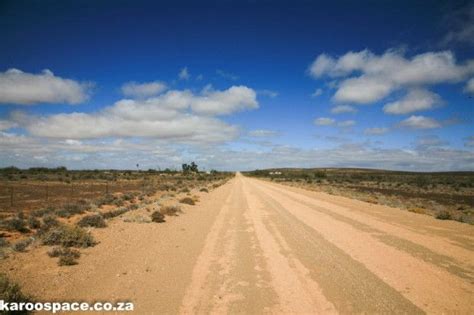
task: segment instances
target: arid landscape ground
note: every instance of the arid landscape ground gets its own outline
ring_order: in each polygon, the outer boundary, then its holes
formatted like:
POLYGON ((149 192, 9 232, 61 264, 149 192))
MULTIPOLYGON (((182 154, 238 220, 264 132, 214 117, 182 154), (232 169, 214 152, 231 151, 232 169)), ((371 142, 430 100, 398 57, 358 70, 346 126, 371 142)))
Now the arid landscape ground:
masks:
POLYGON ((250 314, 329 313, 442 313, 472 314, 474 310, 474 229, 473 225, 450 220, 439 220, 432 216, 374 203, 237 174, 212 175, 206 180, 192 177, 170 180, 170 176, 161 178, 177 192, 156 190, 144 195, 138 193, 130 200, 121 193, 114 193, 115 200, 122 199, 123 205, 104 204, 62 217, 51 211, 43 214, 33 210, 23 215, 28 232, 5 230, 2 235, 4 257, 0 264, 0 269, 10 280, 19 284, 24 294, 40 301, 133 301, 136 312, 143 314, 246 313, 250 314), (81 218, 93 215, 105 216, 106 228, 100 228, 93 219, 70 236, 58 227, 77 225, 81 218), (81 256, 70 265, 61 265, 57 262, 72 255, 58 254, 59 259, 50 257, 52 250, 59 247, 78 249, 81 256), (30 228, 28 218, 35 212, 42 228, 30 228), (15 244, 24 239, 30 239, 25 248, 14 250, 15 244), (156 211, 165 213, 164 217, 151 215, 156 211), (48 223, 53 214, 59 223, 48 223), (104 214, 126 208, 112 216, 104 214))

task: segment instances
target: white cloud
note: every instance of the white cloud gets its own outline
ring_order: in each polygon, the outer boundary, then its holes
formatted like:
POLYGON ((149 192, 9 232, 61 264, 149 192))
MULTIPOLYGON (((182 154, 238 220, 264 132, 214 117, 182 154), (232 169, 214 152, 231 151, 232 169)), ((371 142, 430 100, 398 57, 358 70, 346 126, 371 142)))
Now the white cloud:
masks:
POLYGON ((263 138, 268 137, 273 137, 278 135, 279 133, 278 131, 272 130, 260 129, 255 130, 249 131, 249 136, 254 137, 261 137, 263 138))
POLYGON ((416 143, 417 147, 420 148, 428 148, 444 146, 448 144, 447 142, 439 138, 439 136, 433 135, 425 135, 417 138, 416 143))
POLYGON ((333 97, 335 102, 350 102, 362 104, 372 103, 381 100, 396 90, 407 88, 444 83, 455 83, 465 80, 470 74, 474 73, 474 60, 469 60, 461 65, 457 63, 454 55, 451 51, 431 52, 416 55, 410 58, 405 57, 401 51, 390 50, 381 55, 377 55, 367 50, 357 52, 349 52, 336 59, 324 54, 317 57, 309 70, 311 75, 316 78, 327 76, 333 78, 342 78, 333 97))
POLYGON ((83 83, 68 79, 63 78, 56 76, 49 70, 44 70, 39 74, 26 73, 16 69, 10 69, 4 72, 0 72, 0 103, 13 104, 30 105, 40 103, 60 103, 77 104, 85 101, 89 98, 90 83, 83 83))
POLYGON ((405 127, 416 129, 430 129, 437 128, 441 127, 441 123, 434 119, 423 116, 419 116, 413 115, 408 118, 400 122, 400 126, 405 127))
POLYGON ((471 94, 474 94, 474 78, 471 78, 466 84, 465 89, 464 87, 464 92, 471 94))
POLYGON ((311 97, 315 98, 316 97, 321 96, 323 94, 323 90, 321 88, 317 88, 311 95, 311 97))
POLYGON ((181 69, 178 75, 178 78, 181 80, 189 80, 191 76, 189 72, 187 67, 185 67, 181 69))
POLYGON ((372 128, 369 128, 365 129, 364 134, 369 135, 381 135, 386 134, 389 130, 388 128, 380 127, 376 127, 372 128))
POLYGON ((323 117, 313 120, 315 125, 326 126, 333 125, 335 124, 335 120, 331 118, 323 117))
POLYGON ((24 126, 32 135, 42 137, 68 139, 89 139, 109 137, 147 137, 161 139, 171 139, 179 142, 196 143, 204 143, 221 142, 236 138, 239 132, 238 128, 213 117, 215 115, 229 114, 240 110, 257 108, 258 104, 255 97, 256 93, 251 89, 244 86, 235 86, 223 91, 206 91, 202 94, 196 95, 187 90, 181 91, 172 90, 153 98, 142 100, 120 100, 113 105, 94 113, 82 113, 58 114, 42 117, 35 117, 25 116, 17 113, 12 115, 13 119, 24 126))
POLYGON ((350 113, 356 113, 357 111, 358 110, 353 107, 348 105, 340 105, 336 106, 331 109, 331 113, 335 114, 350 113))
POLYGON ((346 120, 344 121, 338 122, 337 125, 338 127, 342 127, 344 128, 353 126, 357 123, 353 120, 346 120))
POLYGON ((167 89, 167 85, 165 83, 157 81, 143 83, 139 83, 132 81, 133 82, 128 82, 123 85, 121 89, 123 94, 126 96, 132 97, 143 98, 152 96, 157 95, 163 92, 167 89))
POLYGON ((454 43, 465 43, 473 45, 474 43, 474 5, 472 2, 466 6, 462 6, 459 10, 453 13, 448 19, 447 24, 451 29, 445 36, 442 41, 442 45, 448 45, 454 43))
POLYGON ((12 128, 17 127, 17 123, 13 122, 14 121, 4 120, 0 120, 0 131, 2 131, 7 130, 12 128))
POLYGON ((259 95, 266 96, 272 98, 274 98, 278 96, 279 94, 278 92, 271 90, 265 89, 263 90, 259 90, 258 93, 259 95))
POLYGON ((442 104, 441 97, 437 94, 424 89, 417 88, 409 90, 407 94, 400 100, 386 104, 383 108, 384 112, 390 114, 405 114, 424 110, 428 110, 438 106, 442 104))
POLYGON ((368 76, 360 76, 362 77, 352 78, 342 81, 332 99, 337 102, 343 102, 363 104, 372 103, 386 97, 395 89, 391 82, 368 76))
POLYGON ((211 91, 202 96, 194 98, 191 103, 191 106, 194 112, 206 115, 223 115, 246 109, 254 109, 258 108, 258 103, 256 97, 256 92, 252 89, 245 86, 234 86, 224 91, 211 91))

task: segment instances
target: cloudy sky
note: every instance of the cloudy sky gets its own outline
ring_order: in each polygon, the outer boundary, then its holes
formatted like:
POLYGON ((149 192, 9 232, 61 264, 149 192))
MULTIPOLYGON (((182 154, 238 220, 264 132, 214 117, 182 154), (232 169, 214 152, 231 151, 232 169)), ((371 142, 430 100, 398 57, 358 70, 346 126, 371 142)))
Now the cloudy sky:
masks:
POLYGON ((0 167, 63 166, 70 168, 134 168, 138 162, 142 168, 178 167, 181 163, 195 160, 203 169, 240 170, 273 167, 360 167, 426 171, 439 170, 474 170, 474 5, 468 1, 334 1, 327 3, 312 1, 207 1, 202 2, 166 1, 15 1, 0 1, 0 167))

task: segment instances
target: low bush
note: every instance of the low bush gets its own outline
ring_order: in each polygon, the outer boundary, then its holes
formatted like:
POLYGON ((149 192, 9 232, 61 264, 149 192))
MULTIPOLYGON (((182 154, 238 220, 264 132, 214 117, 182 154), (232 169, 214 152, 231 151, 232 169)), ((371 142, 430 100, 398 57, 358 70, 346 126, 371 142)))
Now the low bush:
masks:
POLYGON ((42 217, 46 215, 49 215, 55 213, 56 209, 53 207, 47 207, 47 208, 35 210, 36 211, 31 212, 31 215, 35 217, 42 217))
POLYGON ((173 216, 177 216, 178 213, 181 212, 181 208, 180 207, 176 205, 171 205, 173 206, 163 206, 160 208, 160 212, 164 215, 173 216))
POLYGON ((6 220, 5 219, 2 223, 3 228, 4 228, 11 231, 17 231, 22 233, 26 233, 30 231, 27 227, 26 221, 22 218, 18 217, 13 218, 6 220))
MULTIPOLYGON (((0 274, 0 300, 7 302, 14 302, 18 303, 25 302, 23 303, 33 302, 30 297, 22 293, 19 285, 15 283, 8 279, 8 277, 4 274, 0 274)), ((14 311, 4 311, 3 315, 4 314, 22 314, 22 312, 14 311)), ((23 314, 28 314, 28 312, 24 311, 23 314)))
POLYGON ((151 214, 151 218, 152 222, 160 223, 165 222, 165 218, 164 214, 163 214, 159 211, 155 211, 151 214))
POLYGON ((181 199, 180 198, 179 202, 185 204, 191 205, 195 205, 195 201, 191 198, 189 197, 185 197, 181 199))
POLYGON ((104 218, 99 214, 93 214, 91 215, 87 215, 83 217, 82 217, 80 221, 78 221, 77 225, 81 227, 88 227, 105 228, 106 224, 104 218))
POLYGON ((14 251, 19 252, 25 252, 26 248, 32 243, 32 239, 30 238, 26 238, 28 239, 21 240, 15 243, 12 247, 14 251))
POLYGON ((118 209, 109 211, 102 214, 102 217, 105 219, 110 219, 121 215, 129 211, 129 209, 125 208, 120 208, 118 209))
POLYGON ((41 221, 35 217, 34 216, 30 216, 27 221, 30 229, 39 229, 41 226, 41 221))
POLYGON ((82 214, 91 207, 84 201, 72 204, 67 204, 65 205, 60 209, 56 211, 57 216, 64 218, 68 218, 78 214, 82 214))
POLYGON ((62 247, 55 247, 48 251, 48 256, 53 257, 59 257, 58 265, 60 266, 69 265, 76 265, 77 263, 77 259, 79 259, 81 254, 78 250, 73 249, 65 247, 61 248, 62 247))
POLYGON ((41 236, 42 242, 45 245, 60 245, 66 247, 80 247, 84 248, 93 246, 97 243, 93 237, 90 233, 81 228, 76 226, 74 227, 66 225, 61 225, 52 228, 41 236))
POLYGON ((208 193, 210 191, 206 188, 202 188, 201 187, 200 192, 204 192, 208 193))
POLYGON ((436 219, 443 220, 452 220, 452 214, 447 211, 441 211, 436 215, 436 219))
POLYGON ((182 193, 188 193, 191 191, 187 188, 184 188, 179 191, 182 193))

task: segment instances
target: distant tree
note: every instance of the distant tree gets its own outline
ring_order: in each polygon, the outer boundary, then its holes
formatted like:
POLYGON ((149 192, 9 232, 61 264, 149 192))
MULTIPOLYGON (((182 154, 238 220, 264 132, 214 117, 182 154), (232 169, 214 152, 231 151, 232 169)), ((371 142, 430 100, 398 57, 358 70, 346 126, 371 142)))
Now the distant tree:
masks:
POLYGON ((198 167, 198 166, 194 161, 190 163, 192 164, 188 164, 186 163, 182 164, 182 169, 183 173, 196 172, 196 173, 199 172, 198 167))

